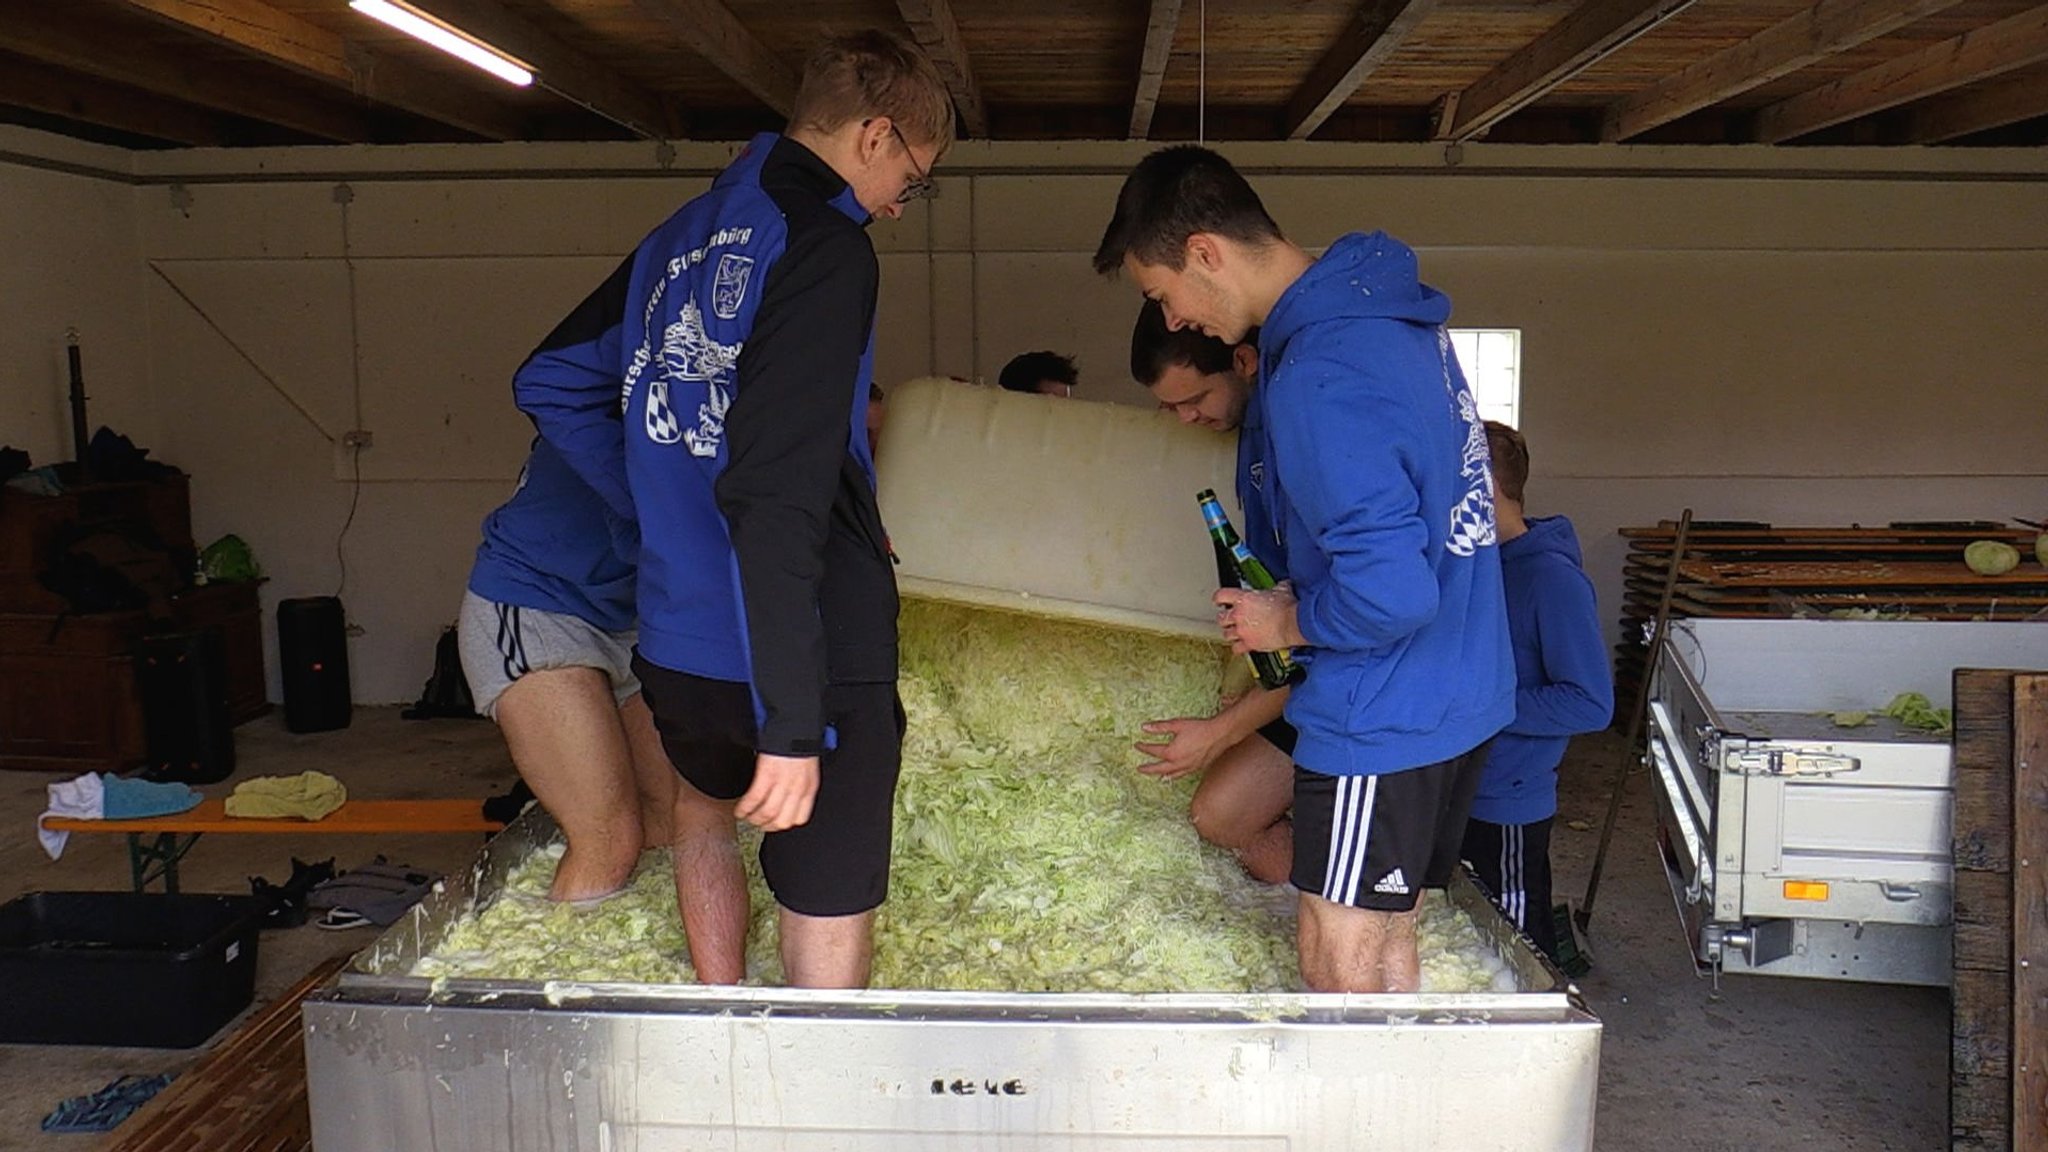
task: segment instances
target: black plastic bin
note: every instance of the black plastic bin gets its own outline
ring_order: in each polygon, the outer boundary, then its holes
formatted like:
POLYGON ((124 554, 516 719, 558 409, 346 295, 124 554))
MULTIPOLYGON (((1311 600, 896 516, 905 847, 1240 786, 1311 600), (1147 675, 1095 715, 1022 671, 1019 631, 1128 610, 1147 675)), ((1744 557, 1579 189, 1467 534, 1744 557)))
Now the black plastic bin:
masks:
POLYGON ((114 892, 29 893, 0 907, 0 1042, 184 1048, 200 1045, 252 1001, 262 905, 247 896, 114 892))

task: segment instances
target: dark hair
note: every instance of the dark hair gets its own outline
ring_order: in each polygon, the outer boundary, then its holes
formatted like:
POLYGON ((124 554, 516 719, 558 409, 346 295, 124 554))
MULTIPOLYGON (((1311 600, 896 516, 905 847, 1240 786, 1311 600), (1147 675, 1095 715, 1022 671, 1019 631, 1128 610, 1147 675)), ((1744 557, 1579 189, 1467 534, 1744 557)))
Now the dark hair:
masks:
POLYGON ((1500 422, 1488 420, 1484 423, 1491 459, 1492 473, 1501 495, 1507 499, 1522 502, 1529 471, 1529 454, 1525 439, 1519 431, 1500 422))
MULTIPOLYGON (((1206 376, 1233 370, 1236 348, 1232 345, 1194 329, 1168 330, 1162 306, 1156 301, 1146 300, 1141 307, 1131 338, 1131 374, 1136 381, 1149 388, 1159 381, 1167 369, 1176 365, 1185 365, 1206 376)), ((1240 343, 1256 348, 1259 329, 1253 328, 1240 343)))
POLYGON ((790 118, 791 127, 807 127, 829 134, 850 120, 873 116, 888 116, 907 141, 936 147, 941 153, 954 142, 955 116, 951 94, 929 57, 910 43, 883 31, 871 29, 831 37, 822 42, 807 62, 790 118))
POLYGON ((1003 389, 1016 392, 1036 393, 1042 381, 1050 380, 1064 384, 1071 389, 1078 382, 1078 369, 1072 358, 1050 351, 1035 351, 1022 354, 1009 361, 1000 373, 999 382, 1003 389))
POLYGON ((1109 276, 1121 268, 1127 255, 1135 255, 1142 263, 1179 270, 1185 266, 1185 243, 1192 234, 1207 232, 1257 246, 1282 239, 1282 233, 1249 184, 1220 154, 1196 145, 1180 145, 1152 152, 1131 171, 1120 191, 1114 213, 1094 256, 1095 271, 1109 276))

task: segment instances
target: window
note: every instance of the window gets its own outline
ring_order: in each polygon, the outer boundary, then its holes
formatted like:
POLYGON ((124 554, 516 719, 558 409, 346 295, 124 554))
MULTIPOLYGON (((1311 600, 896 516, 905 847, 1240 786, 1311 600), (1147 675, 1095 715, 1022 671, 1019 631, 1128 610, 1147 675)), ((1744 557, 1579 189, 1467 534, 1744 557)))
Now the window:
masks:
POLYGON ((1451 329, 1450 335, 1455 353, 1474 396, 1481 417, 1519 428, 1520 331, 1516 329, 1451 329))

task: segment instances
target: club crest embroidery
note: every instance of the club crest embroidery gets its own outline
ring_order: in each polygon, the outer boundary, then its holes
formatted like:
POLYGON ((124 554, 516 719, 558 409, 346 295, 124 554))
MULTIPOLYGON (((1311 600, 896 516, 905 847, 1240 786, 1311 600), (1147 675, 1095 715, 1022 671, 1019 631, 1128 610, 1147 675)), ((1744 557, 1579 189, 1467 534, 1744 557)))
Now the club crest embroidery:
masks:
POLYGON ((713 313, 720 319, 732 320, 738 317, 745 299, 755 262, 752 257, 734 254, 721 255, 715 270, 712 288, 713 313))

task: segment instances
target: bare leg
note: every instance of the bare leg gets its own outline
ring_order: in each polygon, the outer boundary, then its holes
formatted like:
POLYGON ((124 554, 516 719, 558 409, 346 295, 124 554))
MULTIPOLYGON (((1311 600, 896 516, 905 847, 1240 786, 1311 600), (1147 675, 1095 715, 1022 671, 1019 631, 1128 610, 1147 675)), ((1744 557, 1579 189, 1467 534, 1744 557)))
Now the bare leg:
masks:
POLYGON ((631 757, 642 825, 642 842, 646 845, 669 843, 672 839, 672 813, 680 780, 664 749, 650 710, 641 695, 636 693, 618 706, 631 757))
POLYGON ((1293 763, 1288 755, 1262 737, 1254 735, 1226 751, 1206 773, 1191 802, 1191 818, 1199 834, 1208 841, 1233 852, 1253 878, 1272 885, 1287 882, 1292 862, 1292 828, 1288 813, 1293 801, 1293 763))
POLYGON ((1298 944, 1303 980, 1312 991, 1365 993, 1418 991, 1419 967, 1415 933, 1419 910, 1395 913, 1359 909, 1331 902, 1311 893, 1300 894, 1298 944))
POLYGON ((737 984, 744 978, 749 899, 737 843, 733 802, 715 800, 678 777, 671 812, 674 875, 680 909, 693 966, 700 981, 707 984, 737 984))
POLYGON ((847 916, 825 917, 808 916, 782 908, 779 923, 781 951, 787 984, 795 987, 818 988, 865 988, 871 976, 873 911, 847 916))
POLYGON ((549 895, 556 900, 584 899, 613 892, 627 881, 642 849, 629 751, 607 676, 595 668, 577 667, 534 670, 514 681, 499 697, 495 715, 520 774, 563 830, 569 846, 558 867, 549 895))

